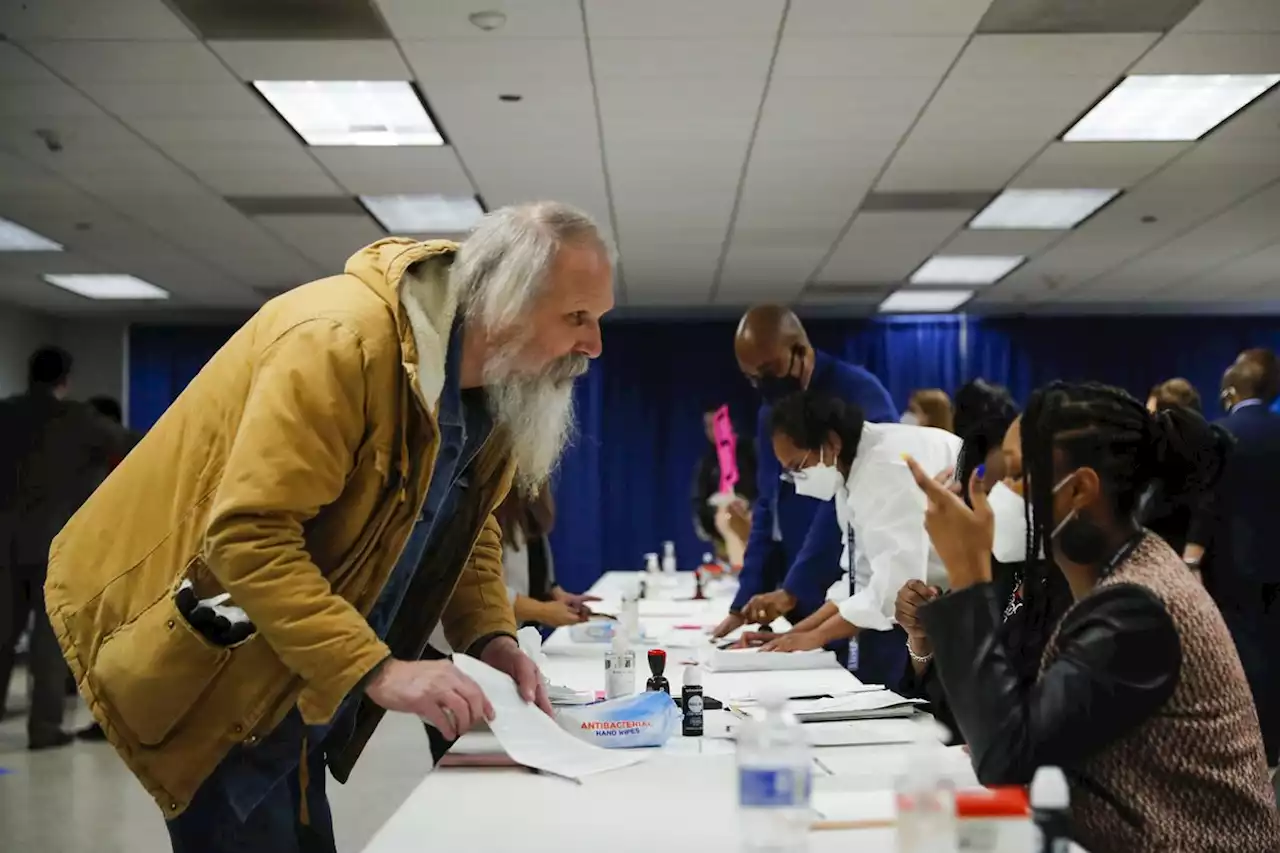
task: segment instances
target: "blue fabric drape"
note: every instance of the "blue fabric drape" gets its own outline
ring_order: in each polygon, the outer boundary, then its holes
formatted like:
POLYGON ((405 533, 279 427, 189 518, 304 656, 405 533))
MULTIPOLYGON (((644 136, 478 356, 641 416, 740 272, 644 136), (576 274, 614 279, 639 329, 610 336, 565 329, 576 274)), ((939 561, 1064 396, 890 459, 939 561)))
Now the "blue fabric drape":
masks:
MULTIPOLYGON (((673 539, 683 565, 693 565, 706 547, 694 535, 689 497, 695 464, 706 446, 700 417, 704 409, 727 402, 745 440, 751 440, 758 399, 738 371, 732 348, 734 322, 625 322, 606 324, 604 353, 576 388, 579 435, 567 453, 556 479, 557 525, 552 537, 558 578, 569 589, 584 589, 605 569, 638 568, 645 552, 660 549, 662 540, 673 539)), ((1098 380, 1120 385, 1142 398, 1155 382, 1181 374, 1200 389, 1208 416, 1218 415, 1217 394, 1221 373, 1242 349, 1252 346, 1280 347, 1280 318, 969 318, 946 316, 885 318, 868 321, 817 320, 805 323, 815 345, 833 355, 866 367, 881 378, 901 410, 916 388, 937 387, 950 391, 977 375, 1005 385, 1023 402, 1034 387, 1056 378, 1098 380)), ((222 327, 135 326, 130 333, 130 421, 138 430, 150 427, 234 329, 222 327)))

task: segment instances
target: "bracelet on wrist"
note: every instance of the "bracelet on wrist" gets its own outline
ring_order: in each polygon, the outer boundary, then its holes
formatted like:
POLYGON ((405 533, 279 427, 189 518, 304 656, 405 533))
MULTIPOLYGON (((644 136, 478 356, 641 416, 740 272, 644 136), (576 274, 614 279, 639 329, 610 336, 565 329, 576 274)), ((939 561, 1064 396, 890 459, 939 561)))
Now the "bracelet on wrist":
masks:
POLYGON ((924 664, 930 662, 933 658, 933 654, 932 652, 922 655, 917 654, 913 648, 909 637, 906 646, 909 656, 913 662, 924 664))

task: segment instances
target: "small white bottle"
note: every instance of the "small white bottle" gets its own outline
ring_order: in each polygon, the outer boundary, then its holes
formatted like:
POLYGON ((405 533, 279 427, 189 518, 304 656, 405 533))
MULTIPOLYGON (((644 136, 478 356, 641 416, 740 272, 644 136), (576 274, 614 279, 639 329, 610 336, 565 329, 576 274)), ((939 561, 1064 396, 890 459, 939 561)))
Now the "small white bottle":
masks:
POLYGON ((896 783, 897 817, 897 853, 955 853, 959 848, 955 787, 954 782, 946 771, 943 747, 932 734, 932 729, 922 727, 921 734, 908 753, 906 770, 896 783))
POLYGON ((624 626, 620 626, 614 634, 611 649, 605 656, 605 689, 606 699, 613 699, 633 695, 636 691, 635 686, 636 676, 634 651, 630 650, 624 626))
POLYGON ((808 738, 793 715, 786 711, 785 695, 767 695, 762 698, 764 716, 745 720, 736 729, 740 837, 742 850, 748 853, 804 853, 808 848, 809 829, 813 818, 811 803, 813 762, 808 738))
POLYGON ((639 606, 638 601, 634 596, 624 595, 621 600, 621 611, 619 615, 619 621, 617 632, 622 634, 628 644, 641 642, 642 638, 639 621, 639 606))
POLYGON ((675 545, 673 541, 664 541, 663 546, 661 569, 664 575, 674 576, 677 571, 677 562, 676 558, 675 545))
POLYGON ((660 571, 659 556, 656 552, 645 553, 645 571, 650 574, 656 574, 660 571))
POLYGON ((1067 853, 1071 850, 1070 831, 1070 798, 1068 782, 1062 770, 1057 767, 1045 766, 1037 769, 1030 788, 1030 803, 1032 810, 1036 841, 1032 849, 1034 853, 1067 853))

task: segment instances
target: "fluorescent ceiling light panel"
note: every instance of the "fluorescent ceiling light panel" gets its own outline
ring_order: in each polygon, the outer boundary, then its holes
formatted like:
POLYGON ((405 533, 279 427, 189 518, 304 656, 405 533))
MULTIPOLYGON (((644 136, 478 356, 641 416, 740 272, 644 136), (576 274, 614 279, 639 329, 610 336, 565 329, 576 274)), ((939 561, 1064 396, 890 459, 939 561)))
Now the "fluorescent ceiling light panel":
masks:
POLYGON ((131 275, 103 274, 48 274, 43 276, 44 280, 50 284, 84 297, 97 300, 163 300, 169 298, 169 293, 164 289, 131 275))
POLYGON ((55 252, 62 251, 64 247, 60 244, 45 237, 12 221, 0 219, 0 251, 26 251, 55 252))
POLYGON ((434 232, 455 233, 468 231, 476 225, 485 212, 475 197, 449 197, 438 195, 389 195, 385 196, 361 196, 360 200, 387 231, 395 233, 417 233, 434 232))
POLYGON ((891 294, 879 305, 880 313, 944 313, 953 311, 971 299, 974 294, 974 290, 929 290, 903 289, 891 294))
POLYGON ((441 146, 444 141, 413 87, 406 81, 255 81, 253 85, 308 144, 314 146, 441 146))
POLYGON ((1217 75, 1138 75, 1127 77, 1113 89, 1091 110, 1063 135, 1064 141, 1187 141, 1199 139, 1280 81, 1280 74, 1254 75, 1221 74, 1217 75))
POLYGON ((998 196, 969 223, 969 229, 1070 229, 1086 219, 1118 194, 1119 189, 1007 189, 998 196))
POLYGON ((923 264, 909 279, 911 284, 934 284, 987 285, 996 283, 1025 260, 1025 256, 971 255, 935 255, 923 264))

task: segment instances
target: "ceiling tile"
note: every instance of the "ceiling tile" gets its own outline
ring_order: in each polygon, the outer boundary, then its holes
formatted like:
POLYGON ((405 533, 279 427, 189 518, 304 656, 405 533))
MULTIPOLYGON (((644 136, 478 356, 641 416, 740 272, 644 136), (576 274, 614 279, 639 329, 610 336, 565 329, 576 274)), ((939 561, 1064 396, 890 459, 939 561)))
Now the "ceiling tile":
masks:
POLYGON ((429 4, 418 0, 373 0, 394 36, 401 40, 427 38, 450 39, 472 37, 488 38, 495 41, 534 38, 582 38, 583 24, 578 0, 508 0, 487 6, 468 0, 433 0, 429 4), (496 7, 506 15, 506 22, 497 30, 485 33, 468 20, 470 13, 496 7))
POLYGON ((950 75, 956 79, 1025 77, 1042 78, 1065 77, 1118 77, 1160 38, 1156 33, 1117 33, 1113 34, 1074 34, 976 35, 968 44, 950 75))
POLYGON ((0 118, 31 117, 97 116, 103 113, 89 98, 66 84, 56 83, 6 83, 0 87, 0 118))
POLYGON ((1241 34, 1201 33, 1169 35, 1160 42, 1135 65, 1131 74, 1266 74, 1280 72, 1280 32, 1241 34))
POLYGON ((916 192, 959 191, 986 191, 1003 186, 1043 146, 1039 140, 1028 138, 1002 138, 986 140, 958 139, 947 143, 920 138, 913 132, 897 151, 876 187, 877 191, 916 192))
POLYGON ((703 36, 728 37, 776 36, 782 20, 785 0, 700 0, 696 4, 680 0, 647 0, 641 4, 629 0, 585 0, 587 30, 591 39, 612 37, 637 38, 693 37, 703 36))
POLYGON ((1202 0, 1173 32, 1177 34, 1209 32, 1220 33, 1252 33, 1265 32, 1280 33, 1280 5, 1272 0, 1202 0))
POLYGON ((659 80, 622 80, 600 81, 601 100, 600 109, 606 146, 621 142, 632 143, 643 140, 684 141, 690 143, 746 141, 751 135, 760 101, 760 86, 746 86, 737 82, 691 79, 674 86, 659 80))
POLYGON ((36 39, 189 40, 194 41, 196 37, 160 0, 40 0, 36 2, 0 2, 0 31, 13 41, 22 41, 36 39))
POLYGON ((126 120, 138 118, 261 118, 270 114, 264 102, 244 84, 234 81, 228 76, 228 83, 181 84, 177 83, 84 83, 82 89, 106 110, 126 120))
POLYGON ((723 78, 764 81, 773 54, 774 40, 770 38, 679 38, 644 39, 632 38, 594 38, 591 43, 593 68, 597 79, 624 78, 723 78))
POLYGON ((940 251, 948 254, 977 255, 1031 256, 1041 251, 1054 242, 1062 238, 1065 232, 1050 230, 977 230, 964 229, 958 232, 940 251))
POLYGON ((1010 185, 1023 188, 1130 188, 1189 149, 1191 143, 1072 143, 1054 142, 1024 167, 1010 185))
POLYGON ((57 77, 46 68, 14 44, 0 42, 0 83, 38 83, 49 84, 58 82, 57 77))
POLYGON ((1269 92, 1226 121, 1224 125, 1211 132, 1209 141, 1263 139, 1280 140, 1280 87, 1275 87, 1269 92))
MULTIPOLYGON (((772 80, 763 109, 756 138, 773 142, 828 141, 859 142, 868 141, 897 142, 916 119, 933 91, 935 82, 924 78, 867 79, 845 78, 794 78, 772 80)), ((876 145, 872 150, 881 159, 889 153, 876 145)))
POLYGON ((825 266, 816 277, 818 281, 842 283, 864 282, 881 284, 902 281, 969 219, 970 213, 963 211, 883 213, 860 213, 825 266))
POLYGON ((257 216, 256 221, 307 257, 336 272, 343 268, 347 259, 359 249, 386 236, 384 231, 368 215, 355 215, 281 216, 257 216))
POLYGON ((746 295, 752 297, 772 294, 775 299, 789 298, 798 292, 830 248, 829 244, 791 245, 778 246, 744 241, 735 241, 726 258, 717 299, 746 295))
POLYGON ((900 0, 792 0, 787 19, 787 35, 808 36, 881 35, 967 35, 973 31, 992 0, 913 0, 907 3, 900 0))
POLYGON ((413 77, 392 40, 352 40, 347 41, 210 41, 209 46, 242 81, 269 80, 409 80, 413 77))
POLYGON ((525 83, 590 82, 585 42, 579 37, 567 39, 542 39, 498 40, 479 38, 402 41, 404 53, 429 100, 440 83, 488 83, 496 86, 496 92, 522 92, 525 83))
POLYGON ((817 77, 926 78, 936 81, 942 77, 965 45, 965 38, 957 36, 926 36, 910 37, 894 36, 794 37, 787 35, 779 47, 774 73, 776 77, 817 77))
POLYGON ((130 117, 127 125, 163 149, 169 146, 211 145, 232 144, 236 145, 267 146, 275 145, 294 146, 299 144, 298 138, 285 123, 276 116, 265 114, 256 117, 222 118, 183 117, 171 118, 130 117))
POLYGON ((448 147, 418 147, 375 149, 364 147, 314 148, 311 153, 334 178, 351 193, 369 195, 425 193, 453 196, 472 196, 476 191, 460 166, 454 149, 448 147))
POLYGON ((73 84, 98 83, 211 83, 228 82, 233 79, 221 62, 202 43, 186 41, 101 41, 79 40, 29 42, 26 46, 37 58, 73 84))
POLYGON ((1036 78, 1022 75, 1008 79, 986 78, 948 78, 940 88, 911 134, 935 140, 970 140, 1033 139, 1043 144, 1057 136, 1069 126, 1112 86, 1114 78, 1076 77, 1036 78))

